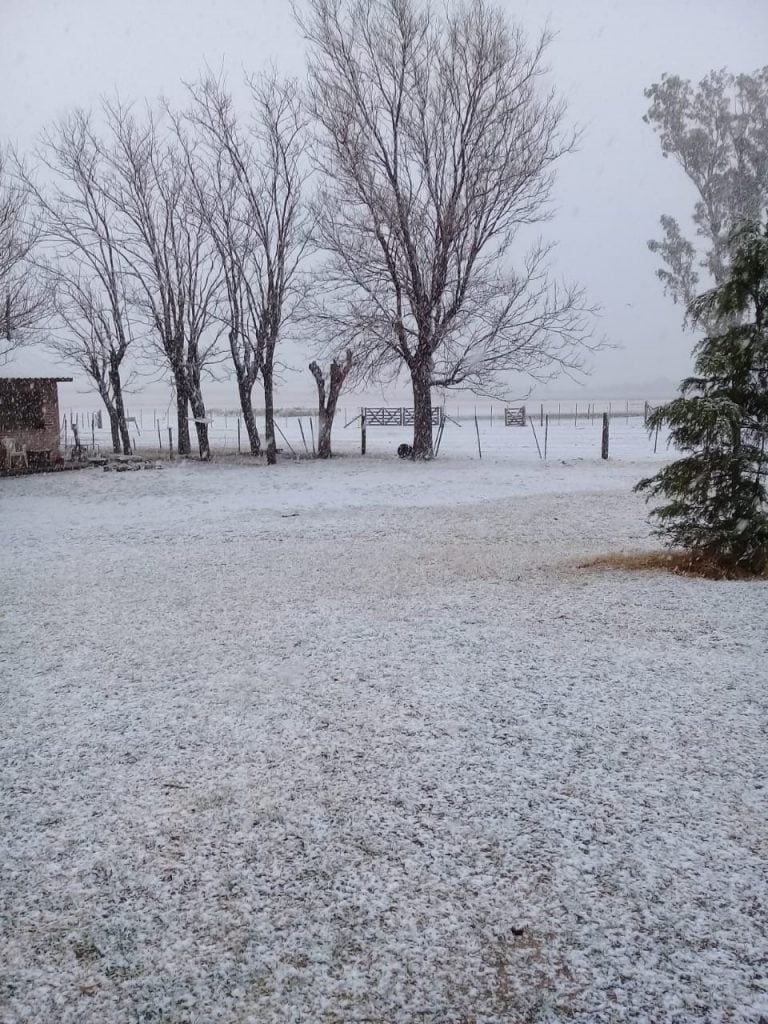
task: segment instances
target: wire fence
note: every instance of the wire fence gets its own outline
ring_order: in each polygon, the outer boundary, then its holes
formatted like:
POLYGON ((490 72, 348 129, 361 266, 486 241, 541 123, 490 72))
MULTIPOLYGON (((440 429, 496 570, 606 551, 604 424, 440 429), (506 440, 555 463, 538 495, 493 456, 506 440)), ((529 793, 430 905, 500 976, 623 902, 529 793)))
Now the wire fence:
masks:
MULTIPOLYGON (((640 400, 573 403, 546 402, 526 406, 526 418, 521 425, 505 426, 505 405, 445 406, 446 429, 439 456, 456 455, 507 458, 599 458, 601 451, 604 412, 610 419, 610 457, 625 458, 666 454, 666 435, 649 434, 645 427, 647 416, 656 403, 640 400)), ((127 409, 130 440, 134 454, 165 458, 178 449, 176 409, 166 411, 139 406, 127 409)), ((319 430, 316 411, 296 407, 279 410, 275 418, 277 448, 284 457, 305 458, 315 454, 319 430)), ((68 409, 61 418, 61 451, 71 452, 76 427, 79 442, 94 455, 108 455, 113 449, 109 421, 103 411, 68 409)), ((213 456, 248 456, 251 449, 242 416, 234 409, 211 410, 207 420, 209 444, 213 456)), ((360 407, 347 406, 338 411, 333 430, 333 452, 350 455, 360 451, 360 407)), ((412 432, 408 425, 373 427, 368 426, 367 451, 370 456, 394 454, 401 443, 410 441, 412 432)), ((256 423, 262 445, 265 438, 264 415, 257 412, 256 423)), ((197 451, 195 423, 190 419, 189 427, 193 453, 197 451)))

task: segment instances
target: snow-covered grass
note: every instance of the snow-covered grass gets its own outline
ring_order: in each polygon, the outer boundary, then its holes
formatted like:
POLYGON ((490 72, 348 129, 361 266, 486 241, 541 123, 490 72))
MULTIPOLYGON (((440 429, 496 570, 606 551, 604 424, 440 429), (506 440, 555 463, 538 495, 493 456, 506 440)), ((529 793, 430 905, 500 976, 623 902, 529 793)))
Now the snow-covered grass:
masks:
POLYGON ((753 1024, 768 1018, 766 913, 768 828, 766 585, 578 568, 595 554, 653 546, 633 482, 655 464, 641 427, 622 461, 560 456, 546 464, 506 447, 470 460, 471 447, 421 467, 386 457, 264 465, 174 463, 151 473, 83 472, 0 481, 3 594, 0 625, 0 1020, 5 1024, 256 1024, 602 1022, 753 1024))

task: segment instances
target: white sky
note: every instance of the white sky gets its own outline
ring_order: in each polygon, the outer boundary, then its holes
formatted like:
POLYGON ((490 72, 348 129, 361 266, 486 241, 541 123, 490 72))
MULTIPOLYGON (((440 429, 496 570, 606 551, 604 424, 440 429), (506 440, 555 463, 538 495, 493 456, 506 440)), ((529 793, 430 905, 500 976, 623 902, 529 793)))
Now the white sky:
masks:
MULTIPOLYGON (((558 267, 563 276, 581 281, 603 310, 600 329, 619 348, 598 354, 589 388, 647 391, 645 384, 661 376, 675 381, 689 369, 692 338, 681 333, 680 312, 663 293, 654 273, 656 260, 644 243, 658 234, 658 216, 665 211, 687 221, 695 197, 678 167, 662 158, 655 134, 641 121, 647 105, 642 91, 666 70, 697 81, 713 67, 751 72, 768 62, 768 2, 764 0, 569 0, 505 0, 502 4, 532 35, 548 21, 559 34, 549 53, 553 80, 568 99, 570 118, 586 129, 579 152, 562 161, 556 190, 557 214, 543 232, 558 243, 558 267)), ((0 41, 0 137, 27 149, 44 124, 71 107, 96 105, 101 95, 117 89, 125 99, 180 95, 179 80, 194 78, 206 62, 238 79, 241 68, 254 71, 272 62, 284 73, 302 73, 302 47, 287 0, 19 0, 0 0, 3 11, 0 41)), ((4 370, 42 373, 62 368, 52 359, 28 356, 4 370)), ((311 380, 298 377, 289 390, 312 395, 311 380)), ((573 391, 568 381, 556 391, 573 391)), ((299 366, 309 361, 297 355, 299 366)))

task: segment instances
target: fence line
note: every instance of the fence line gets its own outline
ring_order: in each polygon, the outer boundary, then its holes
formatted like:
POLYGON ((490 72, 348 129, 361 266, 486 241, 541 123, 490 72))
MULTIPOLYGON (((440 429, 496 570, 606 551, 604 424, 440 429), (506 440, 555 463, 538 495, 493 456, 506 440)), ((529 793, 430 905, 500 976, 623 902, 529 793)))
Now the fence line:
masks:
MULTIPOLYGON (((559 402, 544 407, 544 419, 539 440, 547 457, 556 458, 576 453, 587 456, 594 453, 599 457, 603 413, 598 410, 597 403, 586 403, 567 407, 559 402)), ((477 427, 472 426, 475 420, 473 407, 468 415, 459 411, 459 419, 449 414, 444 421, 459 428, 468 423, 471 433, 482 436, 483 455, 523 453, 534 443, 532 434, 526 439, 516 431, 505 430, 504 405, 478 407, 477 427)), ((129 432, 133 451, 165 459, 169 456, 169 429, 177 448, 177 420, 175 414, 145 408, 143 413, 138 406, 129 410, 131 422, 129 432)), ((104 455, 113 451, 109 419, 102 412, 100 429, 98 411, 70 409, 61 418, 61 453, 68 453, 74 443, 72 424, 78 425, 79 441, 104 455)), ((214 414, 209 429, 209 443, 213 454, 245 457, 250 451, 243 418, 227 410, 214 414)), ((306 457, 310 449, 310 441, 317 437, 319 425, 315 416, 310 416, 280 415, 275 421, 279 427, 278 444, 286 458, 306 457)), ((370 436, 374 451, 386 451, 402 442, 410 442, 411 426, 404 421, 399 407, 394 410, 389 428, 370 436)), ((610 407, 612 424, 634 424, 644 433, 642 421, 652 406, 647 402, 622 403, 605 402, 605 413, 610 407)), ((342 452, 357 448, 357 438, 343 432, 344 423, 341 409, 334 430, 335 447, 342 452)), ((466 438, 451 427, 440 453, 466 449, 466 438)), ((665 434, 649 440, 649 451, 667 452, 665 434)), ((539 434, 541 405, 528 410, 527 421, 535 426, 539 434)), ((194 424, 190 420, 190 437, 193 456, 198 451, 194 424)), ((263 416, 256 419, 260 437, 265 440, 263 416)), ((619 434, 617 454, 621 454, 622 438, 619 434)))

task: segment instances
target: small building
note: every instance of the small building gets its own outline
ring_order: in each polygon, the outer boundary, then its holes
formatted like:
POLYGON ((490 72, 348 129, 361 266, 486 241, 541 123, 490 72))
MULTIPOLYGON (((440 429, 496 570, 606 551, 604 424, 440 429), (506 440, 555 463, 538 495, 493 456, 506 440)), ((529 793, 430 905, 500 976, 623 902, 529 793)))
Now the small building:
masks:
POLYGON ((51 377, 28 378, 0 378, 0 468, 9 469, 15 466, 25 466, 29 468, 40 468, 54 464, 60 460, 60 437, 58 391, 58 383, 73 381, 71 377, 51 377))

